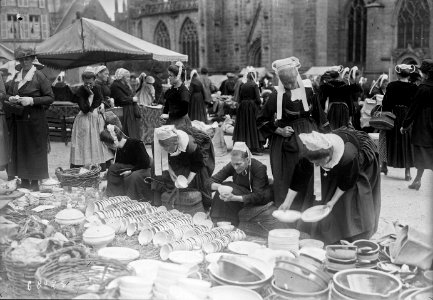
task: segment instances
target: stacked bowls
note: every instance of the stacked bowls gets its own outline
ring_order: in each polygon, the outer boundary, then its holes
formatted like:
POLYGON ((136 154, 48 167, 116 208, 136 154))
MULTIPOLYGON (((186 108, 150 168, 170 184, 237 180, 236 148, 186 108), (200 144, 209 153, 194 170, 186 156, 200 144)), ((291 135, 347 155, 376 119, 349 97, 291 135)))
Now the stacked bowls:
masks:
POLYGON ((397 299, 402 288, 402 284, 400 280, 394 276, 381 271, 366 269, 350 269, 348 270, 340 271, 333 276, 333 289, 332 293, 336 295, 335 299, 352 299, 356 300, 369 299, 381 299, 379 300, 397 299))
POLYGON ((228 285, 244 287, 250 289, 258 289, 264 286, 271 279, 273 270, 271 265, 260 260, 250 257, 227 254, 221 256, 217 262, 211 263, 208 267, 210 278, 219 285, 228 285))
POLYGON ((272 288, 274 292, 281 296, 286 297, 289 299, 328 299, 330 276, 319 268, 313 266, 298 258, 293 259, 289 258, 278 258, 273 272, 274 276, 274 280, 272 282, 272 288))
POLYGON ((329 273, 334 274, 339 271, 349 269, 355 268, 357 261, 357 246, 330 245, 326 247, 326 256, 325 265, 326 269, 329 273))
POLYGON ((210 292, 211 284, 210 282, 198 279, 186 278, 182 278, 178 280, 177 284, 169 288, 168 300, 203 300, 207 299, 208 295, 210 292))
POLYGON ((278 250, 299 251, 299 240, 300 232, 295 229, 274 229, 269 232, 268 239, 268 247, 274 250, 278 250))
POLYGON ((164 300, 168 299, 169 290, 170 286, 177 284, 178 280, 183 278, 187 278, 189 270, 187 266, 177 264, 167 263, 161 263, 158 269, 157 274, 155 281, 153 290, 154 298, 157 299, 164 300))
POLYGON ((146 279, 142 277, 134 276, 127 276, 119 278, 119 289, 120 295, 119 299, 152 299, 152 293, 153 281, 146 279))

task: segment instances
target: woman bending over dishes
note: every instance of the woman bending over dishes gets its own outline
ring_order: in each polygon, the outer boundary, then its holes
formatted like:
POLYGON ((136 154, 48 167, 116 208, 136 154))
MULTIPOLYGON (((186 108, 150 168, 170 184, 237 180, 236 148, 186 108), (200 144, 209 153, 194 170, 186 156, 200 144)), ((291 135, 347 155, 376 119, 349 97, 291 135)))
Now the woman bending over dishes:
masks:
POLYGON ((100 133, 100 140, 115 151, 114 163, 109 167, 107 175, 107 196, 111 197, 116 196, 125 195, 135 200, 140 200, 149 201, 153 200, 153 194, 149 185, 144 182, 144 178, 151 176, 151 160, 142 141, 127 137, 116 125, 107 125, 106 129, 100 133))
MULTIPOLYGON (((329 134, 322 134, 315 132, 308 134, 299 134, 300 138, 305 147, 304 156, 314 164, 321 166, 322 200, 327 209, 331 210, 330 214, 317 223, 315 231, 310 233, 312 237, 322 240, 327 244, 336 243, 343 239, 350 241, 361 239, 368 239, 376 232, 380 213, 381 198, 380 193, 380 169, 376 147, 374 143, 366 133, 346 128, 341 128, 329 134)), ((281 208, 289 209, 296 194, 290 190, 281 208)))
POLYGON ((238 226, 240 221, 258 222, 263 223, 276 223, 271 214, 276 208, 272 209, 268 206, 266 214, 260 214, 263 210, 263 206, 273 201, 272 187, 269 183, 267 172, 267 167, 259 161, 251 157, 251 153, 245 142, 236 142, 231 152, 231 162, 226 165, 217 173, 210 178, 207 183, 212 191, 217 191, 214 196, 212 202, 211 217, 213 222, 226 221, 231 222, 234 226, 238 226), (229 186, 233 191, 225 193, 221 190, 222 193, 219 192, 220 187, 229 186), (225 181, 231 176, 233 181, 225 181), (261 207, 260 211, 257 207, 261 207))
POLYGON ((166 91, 164 95, 165 99, 165 105, 161 117, 165 122, 166 125, 175 125, 176 128, 187 128, 192 127, 190 117, 189 119, 188 113, 189 109, 190 93, 187 87, 184 85, 183 81, 185 78, 186 70, 181 62, 177 62, 175 65, 171 65, 168 67, 169 81, 172 87, 166 91))
POLYGON ((158 181, 154 181, 152 187, 156 191, 155 200, 158 204, 161 193, 174 189, 177 177, 181 175, 187 178, 188 187, 200 191, 202 194, 203 204, 205 208, 209 208, 211 203, 211 196, 210 190, 205 187, 205 183, 212 175, 215 165, 215 156, 212 141, 208 135, 192 127, 190 128, 177 129, 172 125, 165 125, 155 129, 154 140, 154 149, 155 171, 158 181))

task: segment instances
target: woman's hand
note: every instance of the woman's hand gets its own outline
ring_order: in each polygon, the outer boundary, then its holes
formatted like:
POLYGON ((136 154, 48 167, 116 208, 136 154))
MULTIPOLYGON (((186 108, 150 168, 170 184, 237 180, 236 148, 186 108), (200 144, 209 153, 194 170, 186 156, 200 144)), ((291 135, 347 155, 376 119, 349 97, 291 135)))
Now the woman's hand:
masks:
POLYGON ((23 106, 30 106, 34 104, 33 99, 32 97, 20 97, 18 100, 19 103, 23 106))
POLYGON ((284 137, 289 137, 293 135, 294 131, 292 127, 291 126, 287 126, 283 128, 279 127, 277 128, 275 132, 280 135, 284 137))
POLYGON ((291 205, 292 204, 287 201, 285 201, 280 205, 281 206, 277 209, 285 211, 290 209, 291 205))
POLYGON ((132 175, 132 171, 130 170, 126 170, 128 171, 125 171, 119 174, 122 175, 120 176, 126 177, 130 175, 131 173, 132 175))
POLYGON ((133 98, 133 102, 136 102, 134 103, 138 102, 138 97, 134 96, 133 98))
POLYGON ((400 133, 403 134, 407 133, 408 130, 402 127, 400 129, 400 133))

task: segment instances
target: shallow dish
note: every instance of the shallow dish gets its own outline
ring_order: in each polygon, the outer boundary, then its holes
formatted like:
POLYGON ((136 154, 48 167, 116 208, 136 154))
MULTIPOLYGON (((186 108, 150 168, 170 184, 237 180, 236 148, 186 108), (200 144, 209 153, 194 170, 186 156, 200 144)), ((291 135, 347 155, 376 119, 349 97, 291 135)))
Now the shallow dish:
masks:
POLYGON ((317 222, 323 219, 328 216, 331 211, 331 210, 328 206, 324 205, 317 205, 308 209, 303 212, 301 217, 302 221, 307 222, 317 222))
POLYGON ((228 249, 233 252, 239 254, 247 255, 260 248, 262 248, 263 247, 259 244, 253 242, 243 241, 235 241, 237 242, 233 242, 228 245, 228 249))
POLYGON ((353 246, 335 245, 330 245, 326 246, 326 255, 331 258, 345 260, 356 259, 357 255, 357 247, 353 246))
POLYGON ((99 250, 98 251, 98 256, 108 259, 115 259, 125 263, 128 263, 139 258, 140 254, 139 251, 130 248, 124 247, 106 247, 99 250))
POLYGON ((198 264, 202 262, 203 260, 203 255, 200 253, 196 251, 174 251, 169 254, 169 258, 172 262, 180 264, 198 264))
POLYGON ((206 256, 205 258, 208 263, 216 263, 222 255, 224 255, 226 254, 221 252, 217 252, 215 253, 211 253, 207 255, 206 256))
POLYGON ((299 211, 291 210, 285 210, 287 211, 279 210, 275 210, 272 214, 272 216, 281 222, 288 223, 292 223, 297 221, 301 218, 301 214, 299 211))

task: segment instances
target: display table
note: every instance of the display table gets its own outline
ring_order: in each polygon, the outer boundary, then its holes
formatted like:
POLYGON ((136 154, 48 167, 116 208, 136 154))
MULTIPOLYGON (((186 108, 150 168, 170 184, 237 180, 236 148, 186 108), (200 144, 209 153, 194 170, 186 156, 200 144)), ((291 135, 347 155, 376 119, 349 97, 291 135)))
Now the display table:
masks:
POLYGON ((78 105, 75 103, 67 101, 54 101, 52 105, 49 107, 48 112, 53 115, 57 115, 59 117, 63 118, 74 117, 78 114, 80 110, 78 105))
POLYGON ((141 128, 141 133, 142 135, 141 140, 148 144, 152 143, 154 138, 154 132, 155 128, 162 126, 161 122, 160 117, 163 112, 163 105, 158 105, 156 106, 140 106, 141 120, 140 124, 141 128))

